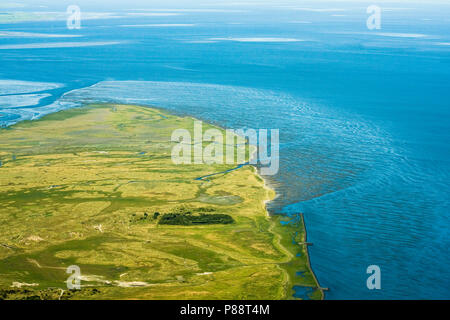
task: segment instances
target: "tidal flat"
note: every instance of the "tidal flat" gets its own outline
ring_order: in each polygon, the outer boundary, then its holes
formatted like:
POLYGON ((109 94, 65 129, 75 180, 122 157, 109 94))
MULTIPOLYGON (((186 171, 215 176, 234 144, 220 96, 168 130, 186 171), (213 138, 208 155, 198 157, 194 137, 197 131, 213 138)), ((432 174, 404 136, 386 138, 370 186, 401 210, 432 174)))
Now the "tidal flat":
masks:
MULTIPOLYGON (((288 218, 267 213, 265 202, 274 198, 276 192, 266 187, 254 166, 243 166, 236 170, 230 164, 176 165, 171 160, 171 133, 178 128, 192 129, 195 118, 175 116, 157 109, 131 105, 96 104, 58 112, 33 121, 25 121, 0 130, 0 299, 294 299, 294 287, 310 288, 308 299, 322 299, 323 295, 309 266, 306 246, 300 244, 306 235, 302 221, 281 224, 288 218), (68 266, 79 266, 81 273, 81 290, 67 290, 68 266), (160 223, 164 216, 178 219, 176 224, 160 223), (206 180, 197 179, 217 172, 206 180), (180 216, 196 217, 187 219, 179 219, 180 216), (190 224, 182 221, 196 221, 190 224)), ((204 123, 204 130, 215 127, 204 123)))

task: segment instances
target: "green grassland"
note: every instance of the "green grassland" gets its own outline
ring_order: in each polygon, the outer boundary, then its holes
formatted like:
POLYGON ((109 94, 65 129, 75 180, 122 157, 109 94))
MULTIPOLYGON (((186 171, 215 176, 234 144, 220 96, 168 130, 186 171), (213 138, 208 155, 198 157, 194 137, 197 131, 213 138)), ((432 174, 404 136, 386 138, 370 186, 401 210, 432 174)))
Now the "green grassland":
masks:
MULTIPOLYGON (((292 285, 316 287, 316 282, 309 268, 305 248, 297 244, 305 234, 302 223, 281 226, 280 217, 269 217, 264 202, 274 197, 274 192, 266 187, 252 165, 201 180, 195 178, 230 169, 233 165, 175 165, 171 159, 171 134, 174 129, 185 128, 192 131, 194 119, 171 115, 156 109, 126 105, 90 105, 48 115, 39 120, 23 122, 0 130, 0 298, 11 299, 292 299, 292 285), (231 222, 193 225, 170 225, 158 223, 163 215, 187 211, 200 215, 215 215, 221 219, 225 216, 231 217, 231 222), (78 264, 82 275, 82 290, 70 291, 66 290, 66 267, 78 264), (305 271, 302 277, 296 276, 296 271, 305 271)), ((316 289, 310 298, 322 299, 322 292, 316 289)), ((204 131, 213 126, 203 124, 204 131)))

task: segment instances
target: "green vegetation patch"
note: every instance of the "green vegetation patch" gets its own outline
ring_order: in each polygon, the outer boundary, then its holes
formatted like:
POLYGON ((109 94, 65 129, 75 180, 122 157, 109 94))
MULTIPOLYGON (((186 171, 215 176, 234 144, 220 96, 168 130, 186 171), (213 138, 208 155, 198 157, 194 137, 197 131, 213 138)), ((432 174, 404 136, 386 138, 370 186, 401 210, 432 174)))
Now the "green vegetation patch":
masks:
POLYGON ((168 213, 170 214, 165 214, 159 219, 159 224, 172 225, 183 225, 187 226, 194 225, 229 224, 234 223, 234 219, 230 216, 226 214, 204 214, 202 213, 198 214, 194 214, 168 213))

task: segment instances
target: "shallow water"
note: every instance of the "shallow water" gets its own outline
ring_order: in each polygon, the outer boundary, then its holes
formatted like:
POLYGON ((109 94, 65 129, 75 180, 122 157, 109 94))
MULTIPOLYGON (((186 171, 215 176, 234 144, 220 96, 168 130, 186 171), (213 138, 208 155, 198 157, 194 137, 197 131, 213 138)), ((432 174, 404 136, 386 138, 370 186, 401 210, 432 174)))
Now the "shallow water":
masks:
MULTIPOLYGON (((329 287, 328 299, 431 298, 446 298, 450 297, 449 210, 449 156, 450 46, 438 44, 449 42, 450 6, 403 6, 397 10, 387 10, 382 34, 372 35, 365 27, 365 8, 352 4, 342 12, 292 10, 288 8, 239 7, 248 12, 185 12, 177 16, 130 18, 85 21, 81 31, 68 31, 61 21, 0 25, 0 30, 25 32, 82 33, 88 41, 119 41, 120 45, 89 47, 0 50, 0 79, 31 81, 35 83, 0 82, 0 103, 0 121, 6 125, 91 101, 114 101, 158 106, 180 114, 188 114, 228 128, 274 128, 280 130, 280 172, 275 176, 266 178, 280 196, 268 206, 273 213, 304 213, 310 243, 311 263, 322 287, 329 287), (375 264, 382 268, 382 290, 368 290, 366 268, 375 264), (149 25, 171 23, 184 25, 179 27, 118 27, 122 25, 149 25), (11 103, 11 94, 21 95, 16 104, 11 103), (279 42, 287 39, 306 40, 301 42, 279 42), (30 101, 26 106, 18 107, 25 101, 30 101)), ((38 40, 2 39, 2 44, 16 44, 38 40)))

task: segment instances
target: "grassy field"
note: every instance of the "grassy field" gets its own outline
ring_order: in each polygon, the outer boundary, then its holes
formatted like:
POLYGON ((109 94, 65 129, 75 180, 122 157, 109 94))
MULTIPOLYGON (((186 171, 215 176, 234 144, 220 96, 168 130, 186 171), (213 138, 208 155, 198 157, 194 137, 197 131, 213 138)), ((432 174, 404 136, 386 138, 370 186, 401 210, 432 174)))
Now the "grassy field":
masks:
MULTIPOLYGON (((171 160, 171 132, 179 128, 193 129, 194 118, 172 116, 156 109, 125 105, 92 105, 50 114, 39 120, 23 122, 0 130, 0 298, 11 299, 293 299, 293 285, 317 287, 308 265, 305 249, 297 244, 304 235, 303 223, 280 224, 280 217, 268 217, 264 202, 274 197, 274 192, 264 186, 254 167, 248 166, 203 180, 194 178, 231 169, 232 165, 175 165, 171 160), (158 223, 164 214, 185 211, 208 214, 231 215, 233 223, 198 225, 167 225, 158 223), (82 290, 68 291, 65 282, 69 275, 65 269, 71 265, 79 265, 82 276, 82 290)), ((321 290, 314 290, 310 298, 321 299, 321 290)), ((213 127, 205 124, 203 130, 213 127)))

